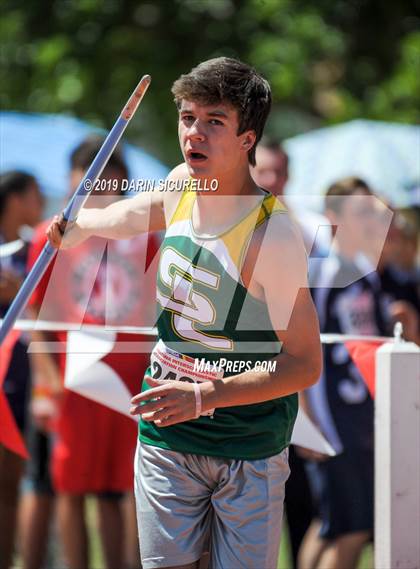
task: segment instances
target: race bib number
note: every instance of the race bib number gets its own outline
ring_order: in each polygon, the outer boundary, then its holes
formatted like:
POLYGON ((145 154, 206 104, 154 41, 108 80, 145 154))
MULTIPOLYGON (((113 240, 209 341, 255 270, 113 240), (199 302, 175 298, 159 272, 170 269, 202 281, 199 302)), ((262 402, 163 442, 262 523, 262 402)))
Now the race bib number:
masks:
MULTIPOLYGON (((152 352, 151 357, 151 364, 152 378, 157 379, 184 381, 192 383, 199 383, 207 381, 214 381, 223 378, 223 371, 204 371, 196 369, 196 364, 199 361, 194 358, 179 353, 167 347, 162 340, 159 340, 152 352)), ((212 416, 216 409, 211 409, 200 414, 203 416, 212 416)))

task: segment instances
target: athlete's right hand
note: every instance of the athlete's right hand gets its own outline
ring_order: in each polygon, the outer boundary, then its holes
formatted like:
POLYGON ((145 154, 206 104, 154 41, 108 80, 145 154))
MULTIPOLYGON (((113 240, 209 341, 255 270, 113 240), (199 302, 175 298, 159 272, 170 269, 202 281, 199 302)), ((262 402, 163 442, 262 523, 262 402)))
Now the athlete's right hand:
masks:
POLYGON ((50 244, 55 248, 60 248, 66 226, 66 222, 62 214, 54 216, 46 231, 46 234, 50 244))
POLYGON ((76 221, 69 222, 65 220, 63 214, 54 216, 46 231, 47 238, 52 246, 57 249, 60 248, 65 249, 73 247, 79 244, 87 237, 79 226, 76 221))

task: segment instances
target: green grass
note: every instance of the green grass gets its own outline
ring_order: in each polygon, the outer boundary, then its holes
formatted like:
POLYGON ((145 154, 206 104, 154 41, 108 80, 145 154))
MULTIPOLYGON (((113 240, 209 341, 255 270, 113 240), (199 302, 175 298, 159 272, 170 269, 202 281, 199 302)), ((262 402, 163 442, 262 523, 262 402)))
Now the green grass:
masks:
POLYGON ((90 496, 87 501, 87 521, 90 544, 89 559, 90 557, 90 565, 91 569, 103 569, 105 566, 99 534, 97 530, 97 516, 96 499, 90 496))
POLYGON ((372 569, 374 565, 373 560, 373 547, 371 544, 365 547, 360 560, 358 569, 372 569))
POLYGON ((286 524, 284 524, 282 534, 279 555, 278 564, 277 569, 291 569, 291 554, 289 538, 288 533, 288 529, 286 524))

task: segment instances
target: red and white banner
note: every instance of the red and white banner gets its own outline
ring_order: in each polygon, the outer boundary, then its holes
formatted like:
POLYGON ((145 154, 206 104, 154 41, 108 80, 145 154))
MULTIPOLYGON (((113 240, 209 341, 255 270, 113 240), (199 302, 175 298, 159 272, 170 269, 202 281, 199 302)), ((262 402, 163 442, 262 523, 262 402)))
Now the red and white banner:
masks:
POLYGON ((144 348, 146 338, 142 335, 117 333, 109 331, 98 332, 69 332, 67 338, 67 349, 65 379, 65 387, 83 396, 93 400, 123 414, 132 419, 138 420, 128 413, 132 396, 140 391, 145 371, 150 361, 150 351, 146 353, 140 348, 144 348))

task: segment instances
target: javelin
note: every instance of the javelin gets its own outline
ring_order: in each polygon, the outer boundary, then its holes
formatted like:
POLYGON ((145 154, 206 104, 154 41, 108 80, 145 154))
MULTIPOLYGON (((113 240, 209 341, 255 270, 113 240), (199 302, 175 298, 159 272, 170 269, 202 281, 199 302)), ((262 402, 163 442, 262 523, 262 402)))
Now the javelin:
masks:
MULTIPOLYGON (((150 75, 144 75, 127 102, 96 156, 62 214, 64 222, 73 222, 76 218, 86 199, 101 174, 133 115, 136 111, 151 81, 150 75)), ((57 250, 48 242, 44 247, 37 260, 27 276, 4 318, 0 330, 0 346, 15 322, 26 306, 30 297, 56 254, 57 250)))

